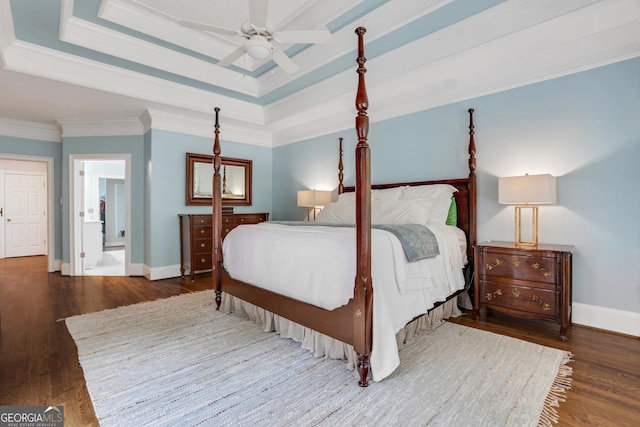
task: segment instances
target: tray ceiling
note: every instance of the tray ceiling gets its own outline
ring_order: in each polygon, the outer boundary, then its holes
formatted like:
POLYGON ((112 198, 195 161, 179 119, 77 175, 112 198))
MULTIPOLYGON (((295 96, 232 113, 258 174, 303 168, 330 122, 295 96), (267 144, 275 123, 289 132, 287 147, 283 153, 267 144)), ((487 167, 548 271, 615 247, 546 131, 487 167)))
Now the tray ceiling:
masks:
POLYGON ((97 132, 143 132, 148 126, 209 136, 213 106, 221 106, 228 139, 273 146, 352 127, 355 84, 356 26, 366 26, 365 45, 372 121, 381 120, 593 68, 640 55, 640 3, 635 0, 474 0, 269 0, 267 25, 278 30, 313 30, 327 28, 333 35, 329 44, 277 44, 300 67, 296 73, 286 73, 269 58, 257 61, 244 54, 228 68, 215 63, 242 44, 241 37, 219 35, 180 26, 179 20, 190 20, 235 30, 249 17, 248 0, 192 0, 183 3, 170 0, 67 0, 44 2, 36 0, 0 0, 0 89, 6 102, 0 103, 0 128, 24 128, 26 122, 39 126, 54 126, 67 136, 97 132))

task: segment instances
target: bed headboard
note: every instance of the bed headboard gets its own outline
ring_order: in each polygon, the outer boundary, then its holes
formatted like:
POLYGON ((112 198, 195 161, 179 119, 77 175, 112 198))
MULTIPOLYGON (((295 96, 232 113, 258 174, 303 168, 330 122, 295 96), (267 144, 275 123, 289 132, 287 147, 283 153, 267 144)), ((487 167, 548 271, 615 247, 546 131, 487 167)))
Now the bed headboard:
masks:
MULTIPOLYGON (((462 178, 439 180, 409 182, 386 184, 372 184, 370 189, 384 189, 403 186, 412 186, 436 184, 448 184, 453 186, 458 190, 454 195, 457 207, 457 226, 464 231, 467 237, 467 255, 470 261, 473 259, 473 248, 476 242, 477 219, 476 216, 476 177, 475 173, 476 165, 476 150, 474 136, 473 113, 475 109, 469 109, 469 156, 468 162, 469 174, 467 178, 462 178)), ((342 179, 342 138, 340 138, 339 184, 339 193, 346 192, 355 192, 355 186, 343 186, 342 179)))

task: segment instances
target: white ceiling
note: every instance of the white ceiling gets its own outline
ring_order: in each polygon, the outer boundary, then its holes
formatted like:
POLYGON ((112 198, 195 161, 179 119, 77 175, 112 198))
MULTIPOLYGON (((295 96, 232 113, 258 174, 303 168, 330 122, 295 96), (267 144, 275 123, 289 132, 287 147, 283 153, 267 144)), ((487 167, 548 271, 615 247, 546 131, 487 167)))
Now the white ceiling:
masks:
POLYGON ((31 0, 0 0, 0 133, 18 133, 31 123, 36 128, 55 128, 65 136, 144 131, 148 126, 209 136, 213 106, 221 107, 226 138, 254 144, 279 145, 353 126, 353 99, 355 91, 356 26, 366 26, 365 47, 371 118, 376 121, 516 87, 640 56, 640 2, 636 0, 475 0, 269 0, 269 26, 279 30, 330 28, 333 40, 328 45, 282 46, 301 69, 289 75, 269 61, 256 62, 245 56, 226 69, 215 64, 242 42, 241 38, 215 35, 182 27, 178 20, 193 20, 236 30, 249 15, 248 0, 188 0, 61 0, 54 15, 43 10, 43 2, 31 0))

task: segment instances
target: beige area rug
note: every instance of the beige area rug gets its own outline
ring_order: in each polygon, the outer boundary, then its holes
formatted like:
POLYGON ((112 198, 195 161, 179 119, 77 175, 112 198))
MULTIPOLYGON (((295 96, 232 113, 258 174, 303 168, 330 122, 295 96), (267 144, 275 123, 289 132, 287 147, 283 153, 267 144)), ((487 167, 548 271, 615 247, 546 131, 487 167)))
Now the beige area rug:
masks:
POLYGON ((401 366, 389 377, 366 388, 358 387, 353 371, 348 370, 343 361, 315 357, 297 343, 263 331, 248 320, 216 311, 213 291, 205 291, 64 319, 78 349, 79 359, 100 426, 308 426, 392 426, 533 426, 550 423, 556 417, 555 408, 570 385, 570 353, 447 322, 431 334, 417 335, 401 351, 401 366))

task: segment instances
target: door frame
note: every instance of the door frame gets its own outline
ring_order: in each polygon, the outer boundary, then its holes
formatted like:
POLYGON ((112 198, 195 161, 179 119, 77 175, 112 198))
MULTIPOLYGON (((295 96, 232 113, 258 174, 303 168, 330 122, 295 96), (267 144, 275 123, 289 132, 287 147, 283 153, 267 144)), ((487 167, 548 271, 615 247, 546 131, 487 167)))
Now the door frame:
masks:
POLYGON ((69 271, 70 276, 80 276, 84 275, 80 258, 80 248, 82 248, 82 238, 81 223, 79 214, 84 195, 74 190, 79 187, 78 180, 79 178, 80 162, 85 161, 122 160, 125 162, 125 201, 126 205, 125 214, 125 271, 124 276, 130 276, 131 221, 131 153, 114 154, 69 154, 69 200, 70 204, 69 209, 69 228, 70 232, 69 241, 70 244, 69 271))
MULTIPOLYGON (((11 161, 22 161, 46 163, 47 169, 45 176, 47 188, 47 251, 47 271, 50 272, 60 271, 60 261, 55 259, 55 212, 54 208, 55 202, 55 182, 54 177, 55 173, 54 166, 54 157, 10 154, 6 153, 0 153, 0 159, 11 161)), ((3 249, 0 255, 4 258, 4 240, 6 236, 4 228, 4 220, 1 225, 3 249)))

